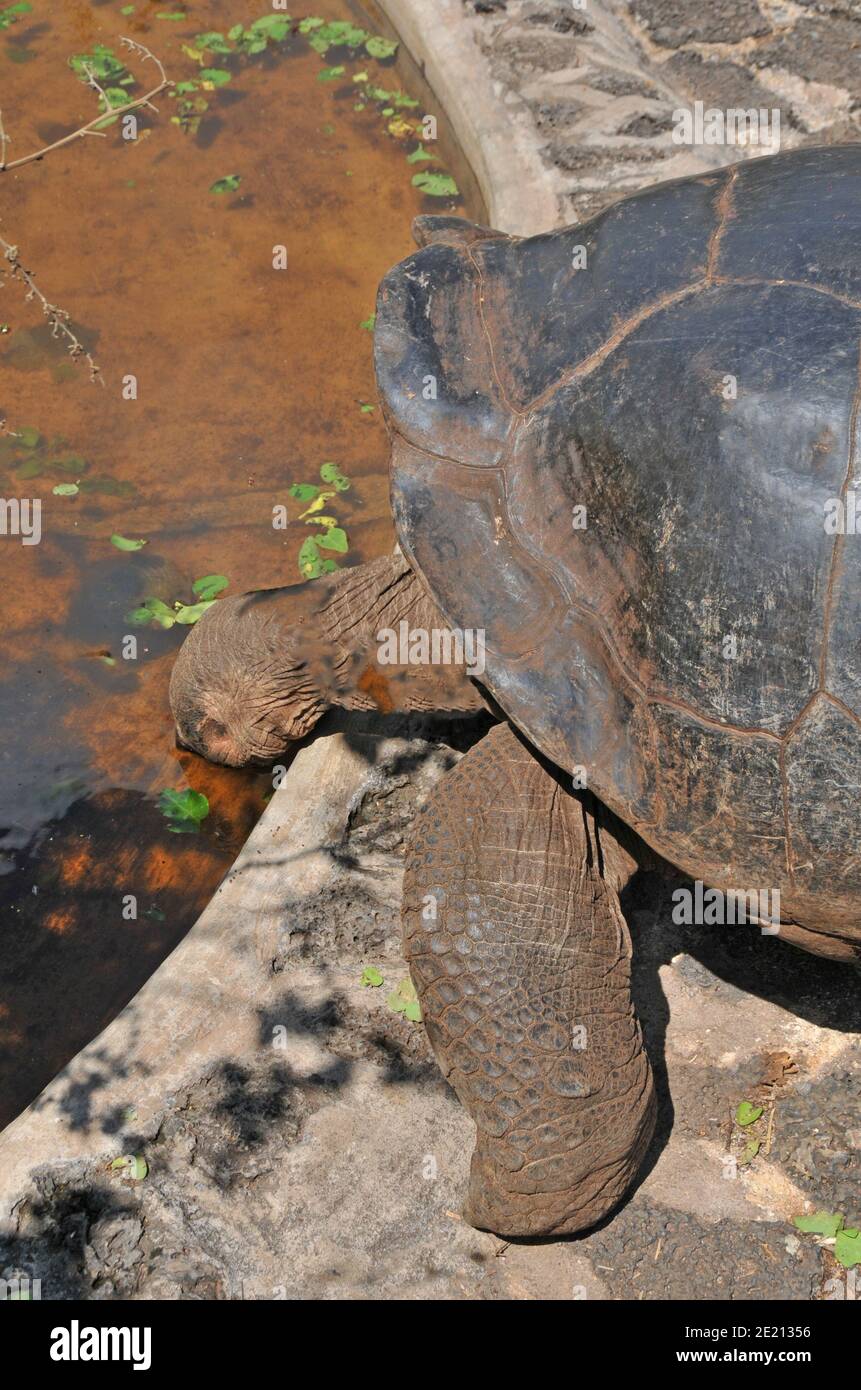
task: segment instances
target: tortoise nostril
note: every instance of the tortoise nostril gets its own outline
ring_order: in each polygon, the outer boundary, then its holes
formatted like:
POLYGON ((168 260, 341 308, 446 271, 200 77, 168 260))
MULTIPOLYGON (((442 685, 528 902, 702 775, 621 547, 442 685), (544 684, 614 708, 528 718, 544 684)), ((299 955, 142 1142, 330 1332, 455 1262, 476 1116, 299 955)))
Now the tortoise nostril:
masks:
POLYGON ((222 722, 210 717, 205 717, 199 725, 197 732, 197 736, 204 744, 211 740, 221 740, 228 737, 228 729, 222 722))

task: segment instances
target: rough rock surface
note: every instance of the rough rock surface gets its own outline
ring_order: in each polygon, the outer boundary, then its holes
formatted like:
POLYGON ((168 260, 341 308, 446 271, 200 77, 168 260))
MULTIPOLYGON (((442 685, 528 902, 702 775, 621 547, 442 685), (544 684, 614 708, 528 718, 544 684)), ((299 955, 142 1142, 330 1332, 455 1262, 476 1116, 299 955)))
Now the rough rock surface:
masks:
POLYGON ((541 137, 548 177, 556 187, 562 223, 583 220, 639 186, 757 154, 753 147, 686 147, 674 143, 672 113, 702 100, 704 107, 780 110, 781 148, 858 139, 861 116, 861 8, 851 0, 715 0, 706 6, 687 0, 604 0, 572 5, 571 0, 464 0, 503 102, 528 108, 541 137))
MULTIPOLYGON (((10 1231, 0 1237, 0 1278, 20 1271, 41 1280, 45 1299, 426 1298, 531 1299, 818 1298, 844 1287, 828 1248, 793 1229, 791 1216, 821 1206, 861 1216, 858 1169, 861 1152, 861 993, 857 973, 802 954, 751 927, 697 928, 672 924, 672 882, 653 874, 638 876, 623 903, 635 938, 635 996, 656 1074, 661 1106, 658 1131, 637 1188, 611 1219, 585 1237, 547 1243, 504 1243, 459 1219, 471 1145, 471 1125, 437 1071, 422 1029, 388 1007, 387 996, 407 974, 400 953, 399 895, 405 831, 428 790, 482 731, 482 719, 458 725, 411 724, 382 762, 331 853, 332 874, 321 892, 281 913, 247 1010, 256 1021, 252 1046, 238 1047, 229 1036, 195 1081, 172 1094, 152 1126, 135 1125, 135 1066, 102 1050, 88 1085, 67 1088, 63 1103, 68 1123, 100 1134, 104 1160, 44 1165, 16 1205, 10 1231), (110 1167, 111 1155, 141 1154, 149 1167, 143 1182, 110 1167), (742 1099, 764 1106, 762 1117, 744 1134, 731 1118, 742 1099), (365 966, 377 967, 385 983, 376 989, 360 983, 365 966), (751 1133, 761 1140, 757 1157, 743 1162, 751 1133)), ((254 926, 237 922, 236 950, 249 953, 254 926)))

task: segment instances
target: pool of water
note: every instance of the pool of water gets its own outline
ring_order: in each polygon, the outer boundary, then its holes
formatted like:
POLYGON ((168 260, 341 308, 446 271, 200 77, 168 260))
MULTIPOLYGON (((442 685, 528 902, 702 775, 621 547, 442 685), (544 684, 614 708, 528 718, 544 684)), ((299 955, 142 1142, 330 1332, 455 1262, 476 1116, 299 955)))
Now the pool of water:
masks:
MULTIPOLYGON (((327 502, 349 549, 316 553, 346 565, 390 546, 386 437, 375 400, 370 319, 379 278, 411 249, 410 220, 417 212, 457 210, 442 163, 415 156, 421 109, 404 102, 396 61, 381 50, 308 44, 322 26, 260 45, 249 26, 270 11, 264 3, 87 3, 40 0, 12 18, 0 0, 0 103, 10 162, 92 119, 100 100, 68 62, 89 55, 103 86, 136 96, 152 85, 156 69, 119 44, 125 34, 156 53, 172 82, 193 85, 159 95, 156 111, 138 111, 137 139, 124 140, 121 122, 0 176, 0 231, 49 300, 69 312, 71 329, 98 365, 104 385, 90 383, 87 364, 72 362, 21 285, 7 280, 0 293, 0 453, 2 498, 41 500, 41 539, 0 534, 4 666, 0 675, 0 1125, 7 1123, 124 1004, 190 927, 247 837, 272 786, 268 776, 212 767, 175 747, 166 694, 170 667, 187 628, 133 624, 128 617, 148 601, 194 604, 194 580, 216 574, 230 581, 226 593, 300 581, 299 547, 321 528, 309 525, 292 485, 322 486, 320 467, 331 462, 350 483, 327 502), (162 791, 203 792, 211 809, 196 833, 175 834, 159 806, 162 791), (443 177, 433 197, 412 183, 422 170, 443 177), (118 550, 111 535, 147 543, 138 550, 118 550), (273 508, 286 507, 287 527, 273 528, 273 508)), ((353 18, 341 0, 322 0, 306 13, 330 23, 353 18)))

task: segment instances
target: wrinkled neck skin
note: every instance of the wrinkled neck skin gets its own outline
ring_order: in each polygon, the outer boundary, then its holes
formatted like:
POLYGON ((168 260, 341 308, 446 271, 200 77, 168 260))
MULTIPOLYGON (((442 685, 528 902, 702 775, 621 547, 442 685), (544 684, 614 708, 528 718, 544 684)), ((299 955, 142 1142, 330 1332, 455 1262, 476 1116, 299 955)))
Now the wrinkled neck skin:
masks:
POLYGON ((257 592, 217 602, 189 634, 172 672, 170 696, 180 742, 211 760, 234 765, 271 762, 296 741, 307 736, 327 709, 397 711, 473 711, 485 705, 463 666, 381 663, 378 634, 406 622, 412 630, 440 628, 443 620, 401 554, 396 554, 308 584, 257 592))
POLYGON ((448 631, 443 618, 408 564, 399 553, 343 573, 332 583, 306 627, 306 641, 316 644, 309 656, 309 669, 320 679, 330 705, 350 710, 376 710, 385 714, 410 711, 447 712, 479 710, 486 705, 469 676, 467 665, 410 659, 406 635, 448 631))

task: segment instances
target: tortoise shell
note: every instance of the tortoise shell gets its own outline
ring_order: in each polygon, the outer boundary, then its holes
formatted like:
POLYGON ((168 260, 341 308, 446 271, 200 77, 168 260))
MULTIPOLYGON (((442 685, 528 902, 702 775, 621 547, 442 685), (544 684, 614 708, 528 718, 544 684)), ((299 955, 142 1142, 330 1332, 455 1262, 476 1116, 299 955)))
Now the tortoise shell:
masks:
POLYGON ((781 917, 843 941, 861 942, 861 535, 851 535, 857 451, 861 327, 861 144, 793 152, 650 188, 583 224, 524 240, 482 231, 459 237, 448 219, 436 240, 396 267, 380 286, 375 365, 393 441, 392 496, 400 543, 450 625, 486 633, 486 686, 515 725, 562 770, 584 769, 589 787, 663 856, 712 887, 779 891, 781 917))

